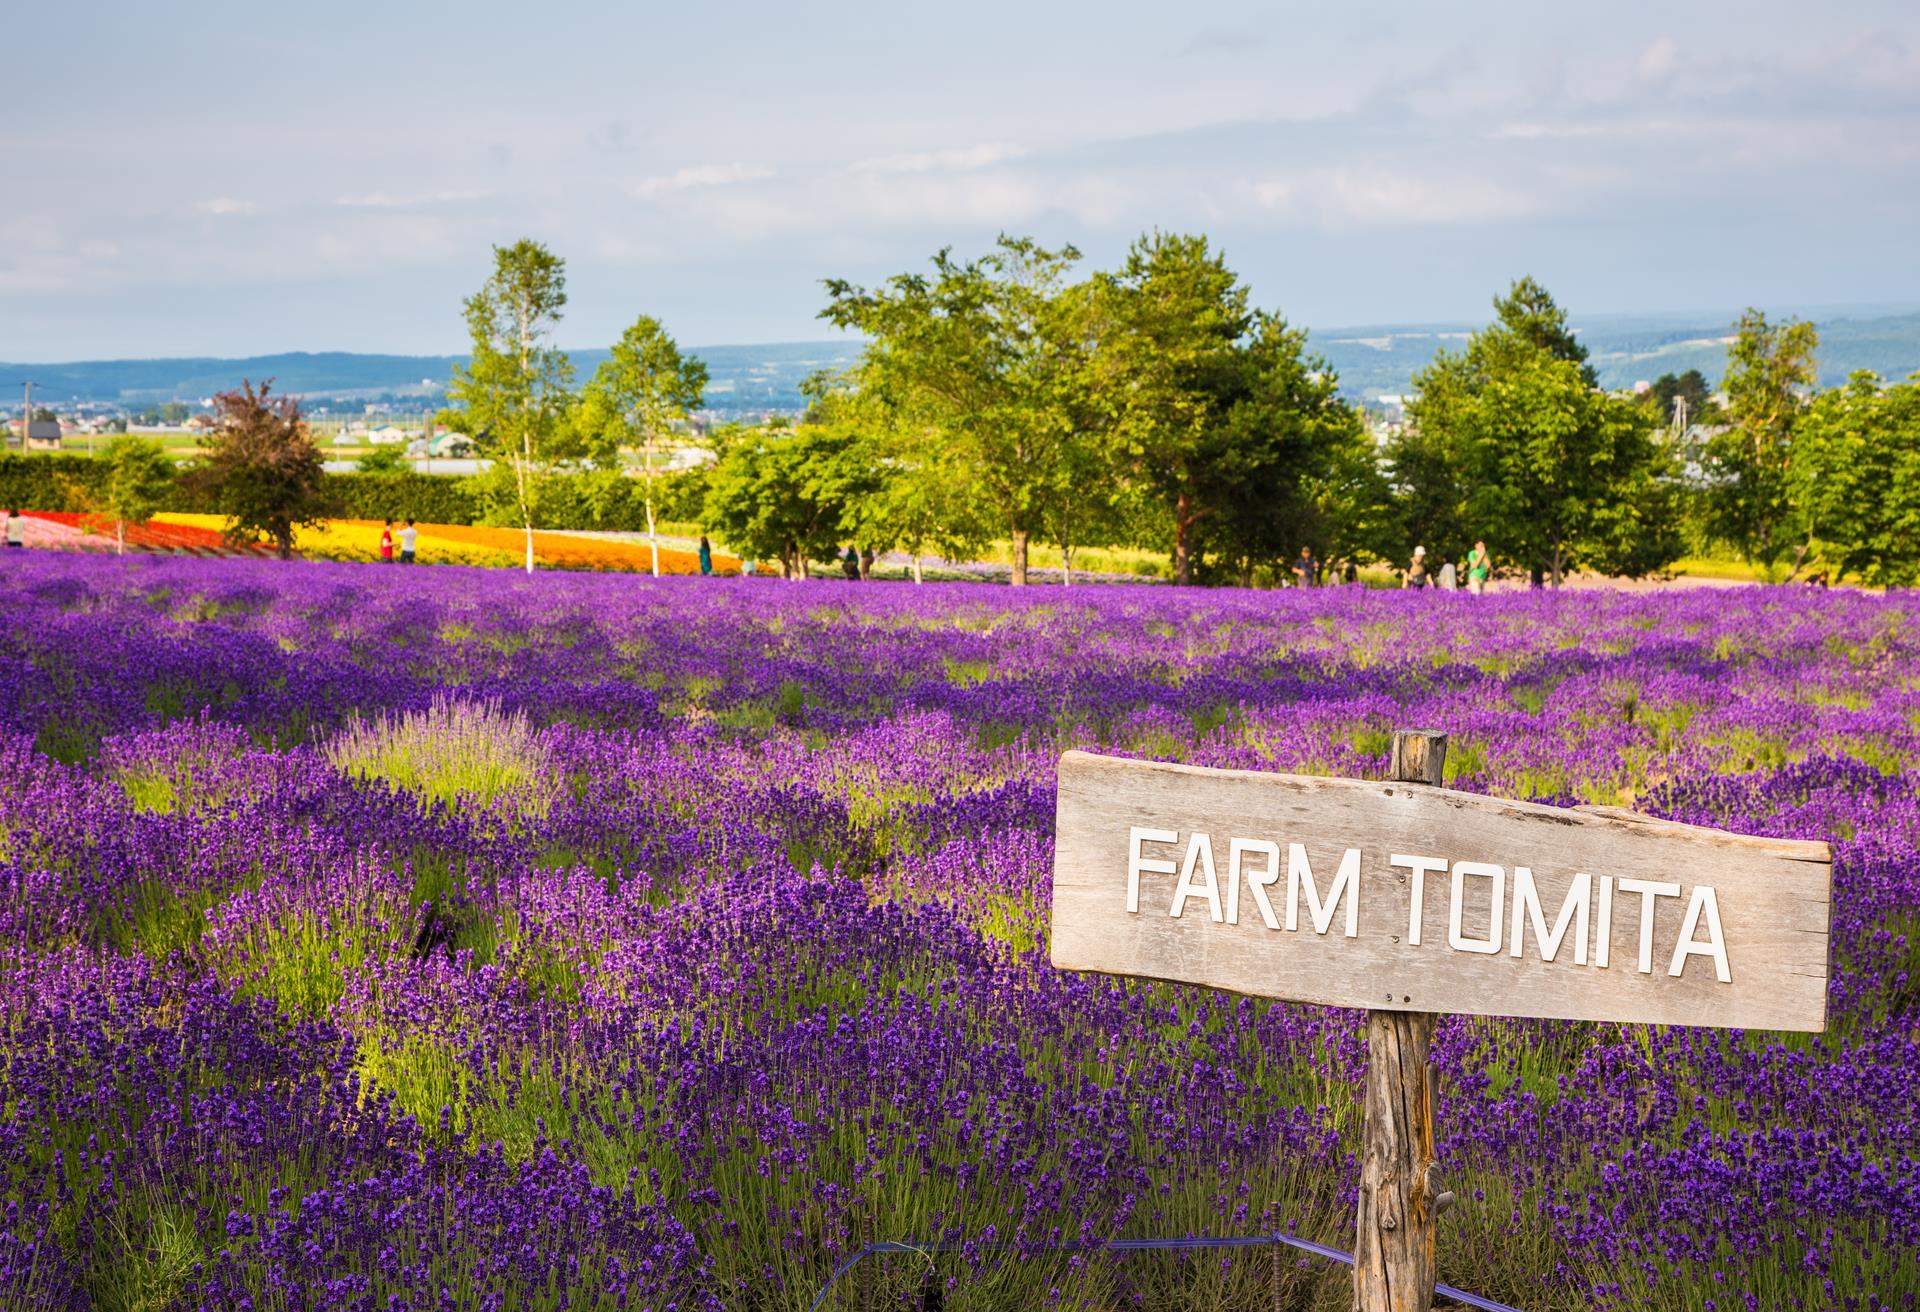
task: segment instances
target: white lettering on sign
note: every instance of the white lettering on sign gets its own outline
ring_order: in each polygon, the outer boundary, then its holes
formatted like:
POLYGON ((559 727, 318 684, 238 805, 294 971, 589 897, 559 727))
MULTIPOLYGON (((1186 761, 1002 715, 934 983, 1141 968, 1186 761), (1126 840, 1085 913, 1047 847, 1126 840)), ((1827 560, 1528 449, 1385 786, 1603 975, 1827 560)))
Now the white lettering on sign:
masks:
MULTIPOLYGON (((1567 947, 1571 965, 1607 969, 1612 887, 1640 895, 1637 907, 1638 972, 1653 973, 1655 931, 1662 899, 1679 899, 1680 883, 1575 873, 1550 925, 1532 868, 1471 860, 1393 853, 1385 857, 1388 866, 1408 870, 1408 945, 1420 946, 1427 873, 1449 872, 1447 948, 1456 952, 1558 961, 1567 947), (1602 906, 1597 917, 1592 904, 1597 895, 1602 906), (1600 937, 1589 946, 1597 925, 1600 937)), ((1127 911, 1141 915, 1143 875, 1178 876, 1165 915, 1180 919, 1194 900, 1203 903, 1214 923, 1238 924, 1242 885, 1259 908, 1267 930, 1299 933, 1303 902, 1312 934, 1327 936, 1343 907, 1342 936, 1359 937, 1363 850, 1344 848, 1327 889, 1323 895, 1305 844, 1288 841, 1286 863, 1288 883, 1284 925, 1276 916, 1267 891, 1278 880, 1279 841, 1235 836, 1227 839, 1225 892, 1220 887, 1213 835, 1199 830, 1185 837, 1184 857, 1178 862, 1148 855, 1149 844, 1180 848, 1183 834, 1176 830, 1131 825, 1128 832, 1127 911), (1247 856, 1263 856, 1265 865, 1250 867, 1247 856)), ((1666 973, 1679 978, 1693 955, 1706 958, 1718 983, 1733 982, 1714 887, 1702 883, 1691 890, 1666 973)))
POLYGON ((1052 959, 1062 967, 1194 982, 1264 996, 1356 1007, 1815 1031, 1824 1025, 1831 856, 1824 844, 1737 835, 1606 809, 1553 808, 1424 786, 1189 767, 1068 753, 1062 758, 1050 935, 1052 959))

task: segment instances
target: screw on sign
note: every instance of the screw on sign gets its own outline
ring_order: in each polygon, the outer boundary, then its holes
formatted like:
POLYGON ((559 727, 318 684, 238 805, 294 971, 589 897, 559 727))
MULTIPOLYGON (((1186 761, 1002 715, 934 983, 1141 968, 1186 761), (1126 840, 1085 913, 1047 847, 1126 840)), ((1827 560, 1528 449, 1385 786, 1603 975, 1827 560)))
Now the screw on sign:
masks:
POLYGON ((1431 1306, 1435 1282, 1435 1221, 1452 1200, 1436 1173, 1429 1051, 1436 1015, 1445 1013, 1804 1031, 1824 1028, 1831 860, 1826 844, 1736 835, 1602 807, 1563 809, 1442 789, 1445 735, 1405 730, 1396 734, 1387 782, 1212 769, 1067 752, 1060 761, 1051 951, 1054 966, 1201 984, 1253 995, 1367 1009, 1368 1072, 1354 1270, 1356 1312, 1418 1312, 1431 1306))

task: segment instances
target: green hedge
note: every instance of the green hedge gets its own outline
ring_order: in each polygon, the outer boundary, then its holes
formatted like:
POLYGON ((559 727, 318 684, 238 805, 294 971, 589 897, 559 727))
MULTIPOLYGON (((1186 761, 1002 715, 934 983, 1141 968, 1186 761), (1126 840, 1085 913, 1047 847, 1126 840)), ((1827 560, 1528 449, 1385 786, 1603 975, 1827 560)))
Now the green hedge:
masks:
POLYGON ((335 516, 350 519, 414 519, 422 522, 467 525, 479 518, 480 505, 473 478, 423 475, 410 473, 382 474, 344 473, 327 475, 327 497, 335 516))
MULTIPOLYGON (((511 469, 503 464, 475 476, 340 473, 325 476, 330 514, 349 519, 411 518, 426 523, 519 525, 520 517, 511 469)), ((97 508, 108 471, 106 462, 85 455, 0 453, 0 509, 85 511, 97 508)), ((554 475, 541 481, 536 502, 536 526, 617 531, 644 531, 645 513, 640 482, 612 473, 554 475)), ((661 478, 656 513, 660 519, 689 520, 699 516, 705 481, 697 470, 661 478)), ((214 514, 223 512, 217 494, 197 488, 191 479, 178 479, 164 503, 168 511, 214 514)))
POLYGON ((52 454, 36 455, 0 453, 0 508, 25 510, 82 511, 93 509, 101 498, 109 470, 105 462, 79 454, 52 454))

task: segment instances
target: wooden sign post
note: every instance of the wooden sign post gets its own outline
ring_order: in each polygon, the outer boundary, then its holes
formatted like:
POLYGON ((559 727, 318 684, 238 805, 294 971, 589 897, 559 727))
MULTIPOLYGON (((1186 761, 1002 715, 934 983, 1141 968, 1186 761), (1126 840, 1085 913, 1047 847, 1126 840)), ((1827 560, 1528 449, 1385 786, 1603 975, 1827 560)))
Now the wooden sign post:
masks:
POLYGON ((1825 844, 1729 834, 1608 808, 1555 808, 1442 789, 1445 735, 1405 731, 1394 736, 1392 779, 1382 782, 1202 768, 1067 752, 1060 762, 1051 946, 1055 966, 1201 984, 1261 996, 1368 1009, 1369 1060, 1354 1276, 1357 1312, 1422 1312, 1434 1290, 1434 1221, 1448 1200, 1435 1175, 1429 1050, 1436 1014, 1451 1013, 1810 1031, 1824 1028, 1831 856, 1825 844))
MULTIPOLYGON (((1434 1121, 1430 1059, 1435 1014, 1382 1008, 1369 1009, 1366 1023, 1368 1060, 1353 1272, 1354 1306, 1357 1312, 1425 1312, 1431 1303, 1436 1282, 1436 1220, 1451 1196, 1440 1191, 1434 1156, 1434 1121)), ((1428 731, 1400 731, 1393 738, 1388 779, 1403 783, 1436 787, 1442 784, 1447 737, 1428 731)))

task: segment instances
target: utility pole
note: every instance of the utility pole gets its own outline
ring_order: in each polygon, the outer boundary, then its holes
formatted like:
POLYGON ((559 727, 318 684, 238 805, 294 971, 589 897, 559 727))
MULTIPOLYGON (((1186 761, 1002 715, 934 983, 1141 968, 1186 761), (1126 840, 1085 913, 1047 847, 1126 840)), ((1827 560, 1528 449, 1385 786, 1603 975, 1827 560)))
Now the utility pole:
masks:
POLYGON ((24 391, 23 414, 21 433, 21 449, 23 453, 29 449, 32 421, 31 391, 34 384, 32 380, 27 380, 23 382, 24 391))

